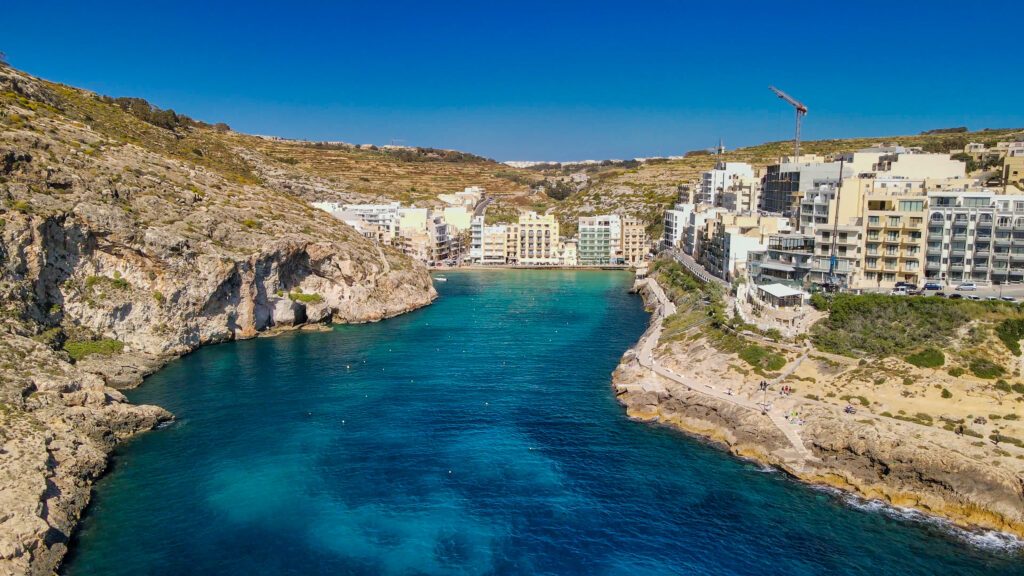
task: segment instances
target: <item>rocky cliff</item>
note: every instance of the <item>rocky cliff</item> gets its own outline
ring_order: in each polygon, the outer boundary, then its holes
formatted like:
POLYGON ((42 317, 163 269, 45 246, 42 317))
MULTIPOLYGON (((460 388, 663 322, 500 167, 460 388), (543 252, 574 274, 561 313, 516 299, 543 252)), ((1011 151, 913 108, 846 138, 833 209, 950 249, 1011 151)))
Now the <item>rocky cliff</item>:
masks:
MULTIPOLYGON (((813 457, 796 465, 789 442, 767 416, 699 392, 700 382, 693 382, 694 388, 676 383, 653 372, 638 362, 635 349, 625 354, 612 379, 616 395, 631 417, 647 422, 656 422, 720 443, 737 455, 780 468, 805 482, 828 485, 896 506, 913 508, 948 519, 962 527, 992 529, 1024 537, 1024 477, 1020 470, 1020 458, 994 456, 994 447, 970 437, 958 437, 945 431, 898 420, 847 416, 820 404, 806 403, 800 409, 802 442, 813 457)), ((658 353, 658 363, 686 375, 685 365, 695 360, 679 353, 683 348, 663 343, 658 353)), ((706 360, 724 376, 732 359, 725 355, 706 360)), ((645 294, 645 299, 652 300, 654 295, 645 294)), ((651 322, 661 322, 656 314, 651 322)))
POLYGON ((234 150, 216 135, 224 129, 187 121, 162 127, 97 95, 46 82, 0 65, 0 470, 0 574, 47 574, 55 570, 65 552, 70 535, 89 498, 92 482, 105 471, 108 452, 121 440, 173 417, 160 407, 129 405, 117 388, 134 385, 166 361, 208 343, 251 337, 265 331, 313 323, 374 321, 428 304, 436 295, 426 270, 392 249, 379 246, 290 193, 281 178, 264 183, 250 151, 234 150))

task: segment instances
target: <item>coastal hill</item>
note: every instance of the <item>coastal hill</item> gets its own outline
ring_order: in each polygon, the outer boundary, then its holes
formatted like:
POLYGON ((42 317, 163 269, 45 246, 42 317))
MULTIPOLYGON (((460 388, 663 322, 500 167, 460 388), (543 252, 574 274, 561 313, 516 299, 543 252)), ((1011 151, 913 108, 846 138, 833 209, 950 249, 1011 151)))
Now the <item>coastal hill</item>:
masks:
POLYGON ((308 181, 286 175, 265 179, 260 162, 247 160, 254 152, 236 149, 227 127, 207 125, 136 100, 110 98, 41 80, 0 65, 0 470, 0 574, 51 574, 66 551, 73 528, 88 501, 92 482, 104 472, 109 452, 117 442, 173 417, 158 406, 131 406, 117 389, 134 385, 165 362, 205 344, 255 336, 264 332, 332 322, 370 322, 428 304, 436 296, 426 269, 395 250, 375 244, 290 191, 308 181))

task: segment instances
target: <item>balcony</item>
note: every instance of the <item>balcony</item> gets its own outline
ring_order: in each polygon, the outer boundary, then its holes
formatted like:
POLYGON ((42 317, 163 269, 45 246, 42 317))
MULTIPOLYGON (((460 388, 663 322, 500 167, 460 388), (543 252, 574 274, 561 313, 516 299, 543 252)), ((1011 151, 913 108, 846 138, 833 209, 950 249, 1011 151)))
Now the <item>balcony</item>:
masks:
POLYGON ((1011 239, 1007 237, 1006 238, 1002 238, 996 237, 998 238, 995 238, 994 242, 996 246, 1009 246, 1011 241, 1011 239))

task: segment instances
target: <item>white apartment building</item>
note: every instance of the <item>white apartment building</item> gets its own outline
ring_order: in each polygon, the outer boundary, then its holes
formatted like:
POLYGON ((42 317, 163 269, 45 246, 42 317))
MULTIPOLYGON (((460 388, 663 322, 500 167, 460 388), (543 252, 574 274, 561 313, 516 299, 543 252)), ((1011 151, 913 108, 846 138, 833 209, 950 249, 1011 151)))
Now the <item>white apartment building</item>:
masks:
POLYGON ((581 265, 591 266, 617 264, 621 262, 621 243, 622 225, 621 218, 617 215, 600 215, 596 216, 580 217, 578 223, 578 259, 581 265))
POLYGON ((484 250, 485 218, 482 214, 478 216, 473 216, 471 220, 470 233, 470 246, 469 257, 471 261, 478 262, 482 262, 484 257, 484 250))
POLYGON ((1002 195, 993 190, 979 189, 928 193, 927 238, 925 280, 957 284, 964 281, 1003 283, 1024 281, 1024 195, 1002 195))
POLYGON ((712 220, 718 214, 727 212, 722 208, 714 208, 702 210, 695 208, 690 211, 684 229, 682 243, 682 250, 696 259, 699 257, 703 248, 703 230, 706 228, 708 220, 712 220))
POLYGON ((676 204, 674 208, 666 211, 664 215, 664 222, 662 244, 666 247, 681 249, 685 230, 690 214, 694 208, 693 204, 685 203, 680 204, 676 204))
POLYGON ((727 162, 719 161, 714 169, 704 172, 697 188, 694 203, 715 206, 722 205, 722 196, 731 186, 744 179, 752 182, 754 178, 754 170, 752 166, 746 163, 738 162, 727 162))

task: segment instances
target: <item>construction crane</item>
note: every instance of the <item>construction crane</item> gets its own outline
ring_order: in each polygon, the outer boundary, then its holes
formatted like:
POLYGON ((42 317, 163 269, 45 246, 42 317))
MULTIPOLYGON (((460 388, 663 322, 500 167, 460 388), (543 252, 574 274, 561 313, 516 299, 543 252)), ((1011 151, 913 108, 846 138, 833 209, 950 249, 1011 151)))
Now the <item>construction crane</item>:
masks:
POLYGON ((794 161, 799 161, 800 149, 800 137, 801 125, 803 116, 807 114, 808 109, 805 105, 774 86, 768 87, 781 99, 792 105, 795 109, 796 120, 795 129, 795 136, 794 161))

